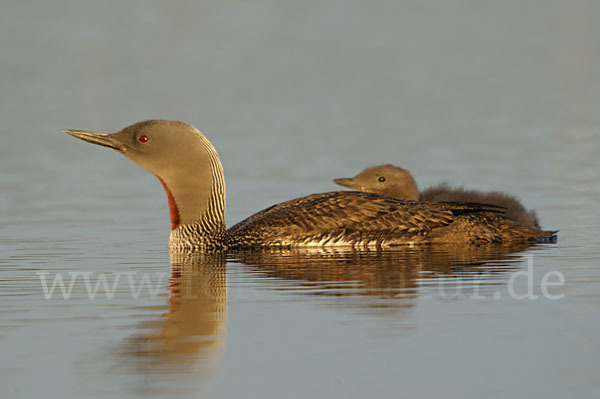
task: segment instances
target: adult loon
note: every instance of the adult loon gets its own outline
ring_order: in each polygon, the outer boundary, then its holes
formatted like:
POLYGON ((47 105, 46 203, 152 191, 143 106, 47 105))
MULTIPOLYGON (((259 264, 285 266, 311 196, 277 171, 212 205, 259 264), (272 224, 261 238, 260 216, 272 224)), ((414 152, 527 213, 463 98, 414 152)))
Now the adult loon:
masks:
POLYGON ((178 249, 221 250, 268 247, 332 246, 375 247, 382 248, 396 245, 442 243, 498 243, 533 240, 551 236, 553 232, 547 232, 518 225, 499 216, 494 207, 476 205, 423 203, 398 199, 371 193, 340 191, 311 195, 272 206, 225 230, 225 183, 222 167, 216 150, 201 132, 189 124, 179 121, 149 120, 136 123, 112 134, 75 130, 63 131, 83 140, 115 149, 159 178, 167 194, 171 218, 170 247, 178 249))
POLYGON ((504 216, 518 224, 538 229, 541 227, 534 211, 526 209, 516 197, 503 192, 496 191, 484 192, 468 189, 450 187, 446 182, 429 188, 421 192, 418 191, 417 185, 411 173, 407 170, 393 165, 388 164, 366 168, 353 178, 341 178, 333 180, 336 184, 356 190, 380 194, 408 200, 431 202, 444 202, 479 203, 495 205, 505 208, 504 216))

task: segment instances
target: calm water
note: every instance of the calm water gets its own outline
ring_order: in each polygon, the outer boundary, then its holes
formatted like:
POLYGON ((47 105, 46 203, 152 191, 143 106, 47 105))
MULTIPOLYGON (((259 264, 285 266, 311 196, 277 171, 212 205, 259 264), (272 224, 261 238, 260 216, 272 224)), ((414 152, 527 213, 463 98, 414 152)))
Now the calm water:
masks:
POLYGON ((364 2, 322 1, 287 2, 264 0, 253 3, 204 1, 4 2, 0 16, 1 79, 0 212, 0 385, 6 398, 64 397, 349 397, 384 396, 449 397, 595 397, 599 396, 600 318, 600 161, 599 3, 595 1, 374 1, 364 2), (422 187, 444 181, 476 188, 505 190, 519 196, 527 207, 536 209, 544 227, 560 230, 558 243, 527 248, 416 248, 388 252, 280 251, 212 256, 169 254, 167 246, 169 224, 166 198, 158 180, 115 152, 80 142, 60 132, 63 127, 113 132, 130 123, 149 118, 181 119, 198 126, 219 150, 227 180, 229 225, 271 204, 302 195, 335 189, 332 178, 349 176, 374 163, 393 163, 410 169, 422 187))

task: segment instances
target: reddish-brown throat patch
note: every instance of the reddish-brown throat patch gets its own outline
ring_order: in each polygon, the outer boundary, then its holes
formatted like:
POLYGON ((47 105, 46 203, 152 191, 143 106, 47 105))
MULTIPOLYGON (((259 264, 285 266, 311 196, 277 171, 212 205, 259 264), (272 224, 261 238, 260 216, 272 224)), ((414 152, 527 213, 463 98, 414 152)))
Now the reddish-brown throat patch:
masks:
POLYGON ((158 176, 157 176, 164 188, 166 192, 168 199, 171 221, 171 230, 175 230, 180 224, 180 215, 179 210, 175 201, 175 199, 172 193, 164 181, 158 176))

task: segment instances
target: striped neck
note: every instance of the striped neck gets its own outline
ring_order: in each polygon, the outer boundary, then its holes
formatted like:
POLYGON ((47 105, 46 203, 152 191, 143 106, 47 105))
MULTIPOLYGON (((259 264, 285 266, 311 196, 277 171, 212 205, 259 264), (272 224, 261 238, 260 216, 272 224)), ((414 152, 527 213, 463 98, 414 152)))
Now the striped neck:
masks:
POLYGON ((176 176, 172 176, 167 183, 161 178, 168 197, 171 216, 171 230, 169 247, 174 248, 206 248, 222 246, 225 238, 225 183, 223 171, 217 152, 207 139, 201 136, 202 145, 207 162, 202 162, 198 168, 176 176))
POLYGON ((227 235, 224 223, 219 229, 212 226, 208 226, 203 220, 195 223, 182 225, 170 232, 169 250, 183 251, 188 250, 219 251, 227 249, 226 239, 227 235))

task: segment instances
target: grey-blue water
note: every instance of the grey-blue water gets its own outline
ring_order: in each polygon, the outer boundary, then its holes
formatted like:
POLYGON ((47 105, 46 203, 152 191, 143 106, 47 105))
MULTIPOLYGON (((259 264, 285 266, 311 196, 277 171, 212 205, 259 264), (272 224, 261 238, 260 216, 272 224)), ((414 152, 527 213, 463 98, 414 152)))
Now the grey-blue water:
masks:
POLYGON ((600 91, 599 2, 591 0, 473 1, 261 1, 177 1, 4 1, 0 13, 0 354, 0 384, 3 398, 196 397, 448 397, 453 398, 562 397, 598 397, 600 393, 600 216, 600 91), (537 211, 543 227, 560 230, 558 243, 506 250, 490 248, 409 249, 387 252, 320 251, 187 257, 168 253, 169 216, 166 197, 158 180, 114 151, 84 143, 59 131, 66 128, 111 132, 148 117, 183 120, 201 129, 219 151, 227 179, 228 226, 273 203, 308 194, 336 189, 330 179, 349 176, 372 164, 393 163, 411 170, 422 188, 442 181, 473 188, 506 190, 537 211))

